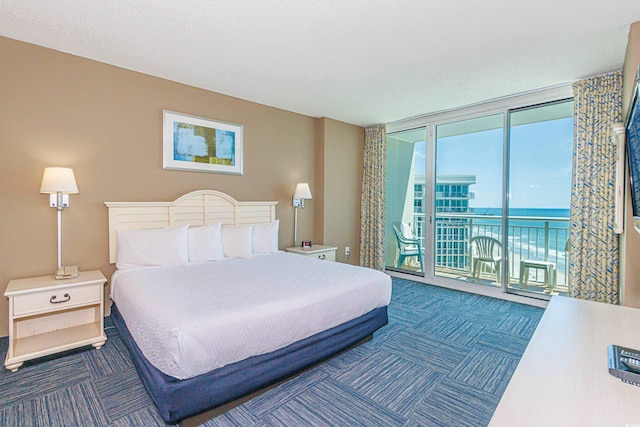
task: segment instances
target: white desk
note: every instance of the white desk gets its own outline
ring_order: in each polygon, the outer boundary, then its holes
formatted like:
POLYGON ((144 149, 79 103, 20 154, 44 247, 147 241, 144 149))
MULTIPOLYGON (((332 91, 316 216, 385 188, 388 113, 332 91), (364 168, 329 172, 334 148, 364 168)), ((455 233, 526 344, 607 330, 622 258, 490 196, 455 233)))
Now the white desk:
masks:
POLYGON ((489 424, 494 427, 510 426, 615 426, 626 427, 640 424, 640 387, 623 383, 608 373, 608 344, 615 344, 640 350, 640 309, 603 304, 557 296, 552 298, 489 424))

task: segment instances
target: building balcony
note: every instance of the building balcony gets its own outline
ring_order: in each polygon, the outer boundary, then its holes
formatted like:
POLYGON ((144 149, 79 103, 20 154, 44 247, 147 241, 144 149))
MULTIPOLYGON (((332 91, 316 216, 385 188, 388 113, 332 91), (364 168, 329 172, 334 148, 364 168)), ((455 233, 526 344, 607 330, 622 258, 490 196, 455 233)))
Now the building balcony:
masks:
MULTIPOLYGON (((523 217, 511 216, 509 220, 509 224, 506 242, 508 270, 508 286, 513 289, 521 289, 534 292, 557 295, 568 295, 568 261, 569 217, 523 217), (541 268, 523 268, 525 275, 521 278, 521 267, 531 263, 536 264, 553 266, 555 272, 554 277, 545 277, 545 270, 541 268)), ((500 216, 481 215, 466 213, 437 213, 434 232, 433 259, 436 276, 468 281, 472 281, 469 248, 469 240, 476 236, 488 236, 496 239, 504 244, 504 235, 500 216)), ((495 266, 485 262, 476 281, 484 285, 501 286, 496 279, 495 266)), ((413 233, 419 240, 424 251, 425 243, 422 227, 425 223, 425 216, 421 214, 414 214, 413 233)), ((411 262, 403 265, 402 269, 420 272, 420 266, 411 262)))
POLYGON ((436 192, 436 199, 439 200, 445 199, 466 200, 471 200, 475 198, 475 194, 472 192, 436 192))

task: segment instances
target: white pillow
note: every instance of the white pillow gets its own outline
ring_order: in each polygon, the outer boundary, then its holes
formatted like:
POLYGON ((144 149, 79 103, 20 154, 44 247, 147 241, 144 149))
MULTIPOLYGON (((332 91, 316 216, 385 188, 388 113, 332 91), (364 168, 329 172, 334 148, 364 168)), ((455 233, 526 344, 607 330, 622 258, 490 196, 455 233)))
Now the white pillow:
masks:
POLYGON ((189 253, 189 262, 217 261, 224 259, 224 255, 222 243, 221 228, 221 223, 219 222, 211 225, 195 227, 190 227, 188 235, 189 253))
POLYGON ((244 225, 242 226, 226 226, 221 228, 222 236, 222 244, 224 252, 224 256, 228 258, 252 258, 252 225, 244 225))
POLYGON ((279 220, 268 224, 253 224, 252 239, 253 253, 274 253, 278 251, 278 241, 279 220))
POLYGON ((144 266, 181 266, 188 265, 188 226, 170 227, 158 229, 124 230, 118 230, 117 243, 116 265, 118 269, 123 269, 144 266))

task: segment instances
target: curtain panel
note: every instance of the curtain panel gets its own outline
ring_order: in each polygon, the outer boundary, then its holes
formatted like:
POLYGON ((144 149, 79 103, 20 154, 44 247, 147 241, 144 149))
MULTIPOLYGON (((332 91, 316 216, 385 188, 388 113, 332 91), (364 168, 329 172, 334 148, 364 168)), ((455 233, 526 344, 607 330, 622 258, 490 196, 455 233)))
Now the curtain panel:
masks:
POLYGON ((379 125, 365 129, 364 153, 364 166, 361 197, 361 225, 360 248, 360 265, 381 271, 385 269, 384 256, 385 222, 386 204, 386 125, 379 125))
POLYGON ((575 105, 574 116, 574 144, 570 224, 569 266, 569 287, 571 297, 615 304, 619 303, 619 236, 613 232, 615 201, 615 187, 616 147, 611 138, 612 125, 621 121, 622 107, 622 73, 619 71, 573 83, 575 105))

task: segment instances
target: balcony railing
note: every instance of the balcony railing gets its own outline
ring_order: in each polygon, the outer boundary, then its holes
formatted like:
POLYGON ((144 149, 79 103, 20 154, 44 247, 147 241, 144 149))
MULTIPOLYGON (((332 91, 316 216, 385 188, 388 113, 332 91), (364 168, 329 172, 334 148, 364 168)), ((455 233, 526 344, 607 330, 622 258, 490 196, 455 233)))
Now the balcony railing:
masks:
MULTIPOLYGON (((520 268, 520 260, 552 261, 556 267, 556 286, 566 288, 568 283, 568 263, 567 244, 569 237, 569 217, 532 217, 510 216, 507 237, 509 283, 519 282, 520 268)), ((502 218, 498 216, 463 213, 436 213, 434 244, 435 270, 456 270, 468 272, 469 266, 469 239, 474 236, 485 235, 495 238, 504 243, 502 224, 502 218)), ((421 239, 422 247, 426 247, 423 232, 425 214, 414 214, 413 229, 414 235, 421 239)), ((530 270, 531 280, 541 282, 543 275, 543 270, 530 270)))
POLYGON ((445 191, 447 192, 436 192, 436 198, 439 199, 450 198, 470 200, 475 198, 475 193, 473 192, 445 191))

